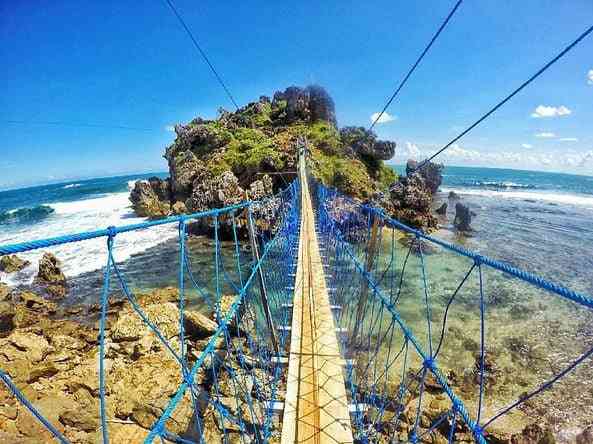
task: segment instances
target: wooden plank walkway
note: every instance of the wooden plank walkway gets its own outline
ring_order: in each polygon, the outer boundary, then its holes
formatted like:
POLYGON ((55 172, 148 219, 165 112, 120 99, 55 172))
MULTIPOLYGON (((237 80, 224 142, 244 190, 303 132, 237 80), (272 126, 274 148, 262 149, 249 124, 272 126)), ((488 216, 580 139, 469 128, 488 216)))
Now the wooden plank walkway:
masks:
POLYGON ((341 356, 326 284, 315 227, 314 216, 305 170, 304 159, 302 155, 298 165, 301 184, 302 209, 298 259, 294 296, 286 398, 284 409, 281 444, 303 443, 352 443, 353 439, 343 372, 343 360, 341 356))

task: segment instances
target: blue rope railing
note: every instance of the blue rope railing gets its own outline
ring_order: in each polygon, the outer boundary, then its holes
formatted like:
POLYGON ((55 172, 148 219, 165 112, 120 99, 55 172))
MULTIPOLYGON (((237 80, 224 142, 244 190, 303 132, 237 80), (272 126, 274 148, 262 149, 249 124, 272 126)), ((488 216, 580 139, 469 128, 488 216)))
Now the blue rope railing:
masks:
POLYGON ((362 442, 374 442, 381 433, 400 442, 417 442, 437 429, 451 442, 455 442, 456 433, 460 431, 460 420, 478 443, 487 442, 489 428, 493 421, 546 390, 593 355, 592 343, 562 370, 485 421, 485 413, 487 369, 486 354, 486 291, 483 276, 484 267, 505 272, 506 277, 512 277, 576 303, 586 309, 593 308, 593 299, 524 271, 425 234, 388 217, 381 209, 359 203, 312 180, 312 187, 316 189, 318 229, 326 257, 326 271, 335 306, 340 308, 335 317, 340 329, 350 333, 342 338, 342 352, 347 362, 347 385, 354 403, 368 404, 370 411, 357 411, 353 418, 354 435, 362 442), (472 414, 449 380, 437 358, 443 347, 450 307, 471 276, 477 274, 479 352, 476 362, 477 393, 472 402, 477 406, 472 414), (440 336, 433 344, 434 302, 428 285, 429 274, 422 242, 432 243, 471 260, 469 268, 447 301, 444 311, 440 336), (417 292, 419 313, 423 309, 425 340, 421 339, 399 313, 403 291, 411 282, 406 270, 413 252, 417 256, 420 284, 417 292), (427 414, 431 409, 424 400, 428 375, 433 377, 437 385, 448 401, 448 408, 427 423, 427 414), (404 254, 396 252, 395 231, 409 235, 409 244, 404 254), (410 372, 412 357, 420 364, 420 369, 410 372), (362 323, 355 315, 365 303, 362 323), (391 233, 391 241, 384 239, 384 233, 391 233), (372 235, 373 226, 378 227, 372 235))
MULTIPOLYGON (((284 369, 270 343, 269 330, 263 326, 257 288, 254 284, 259 270, 264 270, 269 278, 267 282, 268 300, 274 315, 273 321, 285 325, 287 313, 281 308, 293 297, 287 289, 290 283, 289 272, 293 266, 289 253, 296 247, 299 217, 299 185, 296 181, 276 195, 259 201, 250 201, 218 209, 130 225, 4 246, 0 246, 0 255, 11 254, 102 237, 106 238, 107 262, 104 270, 100 299, 98 380, 98 411, 101 439, 104 444, 109 444, 108 389, 106 362, 107 338, 107 320, 113 283, 118 284, 122 294, 148 330, 155 335, 170 357, 179 365, 181 382, 159 417, 147 433, 145 443, 168 441, 193 443, 203 441, 204 427, 204 412, 209 406, 215 410, 222 424, 233 423, 256 443, 267 442, 274 431, 273 412, 267 407, 277 394, 284 378, 284 369), (114 256, 119 233, 148 229, 166 224, 178 224, 179 267, 178 272, 178 345, 172 344, 142 308, 114 256), (185 327, 185 314, 189 299, 188 289, 193 290, 215 310, 218 326, 194 361, 190 363, 187 346, 188 336, 185 327), (215 268, 213 290, 206 288, 206 279, 197 279, 187 238, 187 224, 197 220, 209 221, 213 228, 215 268), (239 213, 248 211, 254 222, 256 241, 264 247, 258 261, 248 260, 239 234, 237 220, 239 213), (168 421, 179 406, 188 390, 191 398, 192 421, 196 430, 187 436, 180 436, 168 429, 168 421), (233 246, 225 249, 232 250, 234 266, 226 267, 219 234, 220 224, 223 220, 232 227, 233 246), (228 392, 218 386, 230 378, 235 403, 246 405, 246 413, 242 414, 228 405, 228 392), (210 375, 211 386, 208 390, 195 384, 198 371, 210 375), (239 374, 248 379, 254 390, 236 380, 239 374), (221 304, 225 296, 231 305, 223 310, 221 304), (207 401, 198 401, 199 392, 206 393, 207 401), (230 295, 223 293, 228 287, 230 295), (256 374, 254 366, 260 369, 256 374)), ((61 443, 69 443, 59 424, 52 424, 26 398, 6 372, 0 370, 0 378, 10 391, 41 423, 61 443)), ((282 350, 288 338, 287 334, 281 334, 279 340, 282 350)), ((223 427, 221 432, 226 443, 228 431, 223 427)))

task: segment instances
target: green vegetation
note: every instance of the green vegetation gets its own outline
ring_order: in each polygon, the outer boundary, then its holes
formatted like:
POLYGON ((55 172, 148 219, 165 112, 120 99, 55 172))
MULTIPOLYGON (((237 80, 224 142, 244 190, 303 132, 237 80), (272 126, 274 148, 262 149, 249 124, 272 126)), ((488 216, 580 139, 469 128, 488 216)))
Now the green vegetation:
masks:
POLYGON ((309 126, 306 133, 310 143, 324 151, 326 154, 335 155, 341 153, 342 143, 339 132, 330 123, 323 121, 318 121, 309 126))
POLYGON ((279 170, 285 165, 272 139, 260 130, 249 128, 239 128, 234 131, 233 140, 227 145, 221 161, 227 164, 234 173, 241 174, 246 171, 254 171, 259 169, 265 161, 272 168, 279 170))

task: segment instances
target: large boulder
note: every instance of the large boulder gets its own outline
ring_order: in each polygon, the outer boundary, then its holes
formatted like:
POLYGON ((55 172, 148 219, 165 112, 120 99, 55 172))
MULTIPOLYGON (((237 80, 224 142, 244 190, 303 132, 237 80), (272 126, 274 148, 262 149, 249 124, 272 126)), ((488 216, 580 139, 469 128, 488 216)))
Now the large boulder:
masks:
POLYGON ((428 162, 422 166, 422 168, 418 170, 419 163, 416 161, 411 159, 407 161, 406 168, 406 175, 419 174, 422 176, 427 186, 432 194, 435 194, 442 182, 442 171, 445 165, 431 162, 428 162))
POLYGON ((189 150, 178 153, 170 159, 169 166, 171 177, 171 191, 176 200, 183 200, 191 195, 193 182, 200 169, 204 168, 203 162, 199 161, 193 152, 189 150))
POLYGON ((0 271, 7 273, 12 273, 20 271, 30 264, 30 262, 22 259, 15 255, 8 255, 0 257, 0 271))
POLYGON ((137 215, 142 217, 157 218, 167 216, 170 211, 170 184, 168 179, 164 180, 157 177, 152 177, 147 180, 136 181, 133 189, 130 194, 130 200, 134 210, 137 215))
POLYGON ((46 252, 39 261, 39 269, 36 278, 37 283, 45 286, 50 295, 57 299, 61 299, 65 297, 67 292, 67 283, 66 278, 61 269, 61 263, 52 253, 46 252))

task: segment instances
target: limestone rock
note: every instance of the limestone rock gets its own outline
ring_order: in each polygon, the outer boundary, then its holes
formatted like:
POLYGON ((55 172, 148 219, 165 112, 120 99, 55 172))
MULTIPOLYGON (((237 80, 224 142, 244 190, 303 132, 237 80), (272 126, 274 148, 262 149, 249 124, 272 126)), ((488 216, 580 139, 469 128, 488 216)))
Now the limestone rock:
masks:
POLYGON ((288 88, 283 92, 275 92, 272 104, 276 106, 281 102, 284 103, 286 116, 286 123, 291 123, 297 121, 313 122, 321 120, 336 126, 335 107, 333 100, 325 90, 318 86, 310 86, 305 89, 293 86, 288 88))
POLYGON ((376 139, 376 135, 371 131, 366 130, 364 127, 345 127, 340 130, 340 135, 343 141, 346 145, 351 147, 354 152, 359 155, 367 156, 374 159, 387 160, 391 159, 395 152, 396 145, 394 142, 386 141, 380 141, 376 139))
POLYGON ((170 185, 169 180, 163 180, 156 177, 152 177, 147 180, 137 181, 133 189, 130 194, 130 200, 134 210, 137 215, 142 217, 157 218, 167 216, 170 211, 170 185))
MULTIPOLYGON (((153 304, 143 307, 143 311, 149 320, 156 326, 167 340, 179 334, 179 311, 177 306, 172 303, 165 303, 163 304, 153 304)), ((117 342, 138 340, 148 334, 153 335, 149 328, 135 311, 129 309, 120 313, 111 331, 111 338, 117 342)))
POLYGON ((18 330, 12 333, 7 339, 9 343, 13 345, 18 350, 26 353, 28 359, 35 363, 41 361, 49 353, 50 349, 48 341, 42 336, 18 330))
POLYGON ((186 310, 184 314, 184 326, 186 334, 196 339, 203 339, 208 337, 215 333, 218 327, 218 324, 199 312, 188 310, 186 310))
POLYGON ((431 162, 424 164, 421 169, 417 170, 419 164, 416 160, 409 159, 406 165, 406 175, 419 174, 424 178, 425 183, 434 196, 442 182, 442 172, 444 165, 431 162))
POLYGON ((15 255, 8 255, 0 257, 0 271, 7 273, 12 273, 20 271, 30 264, 30 262, 22 259, 15 255))

